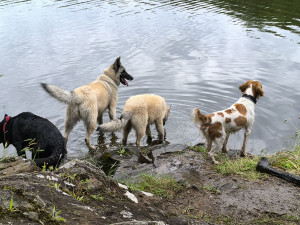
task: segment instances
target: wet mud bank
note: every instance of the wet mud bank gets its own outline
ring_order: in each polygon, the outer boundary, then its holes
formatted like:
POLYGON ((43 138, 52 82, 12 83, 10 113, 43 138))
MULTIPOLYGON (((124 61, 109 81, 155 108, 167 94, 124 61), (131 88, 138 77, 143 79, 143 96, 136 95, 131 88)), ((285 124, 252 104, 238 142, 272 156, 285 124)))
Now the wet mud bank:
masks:
MULTIPOLYGON (((259 179, 255 180, 247 179, 243 177, 231 175, 228 176, 220 175, 205 153, 195 152, 187 145, 159 145, 138 149, 134 147, 125 148, 124 154, 120 154, 120 148, 110 150, 110 157, 118 163, 118 167, 114 171, 113 179, 124 183, 129 179, 138 181, 142 174, 154 174, 155 176, 166 175, 170 175, 178 182, 182 183, 184 187, 182 191, 178 193, 171 199, 161 201, 159 204, 169 214, 183 216, 188 224, 197 224, 200 222, 208 222, 218 224, 259 224, 263 223, 276 224, 296 224, 300 223, 300 187, 281 179, 272 176, 266 175, 259 179)), ((227 154, 232 158, 238 157, 238 150, 232 150, 227 154)))
POLYGON ((68 161, 54 172, 42 171, 30 161, 21 159, 0 162, 0 199, 1 203, 0 212, 0 223, 5 224, 100 224, 155 224, 159 225, 168 224, 177 225, 188 224, 300 224, 300 187, 279 178, 268 176, 255 180, 251 180, 238 176, 229 175, 229 176, 220 175, 203 152, 197 152, 185 145, 157 145, 139 149, 135 147, 112 147, 104 152, 96 151, 86 159, 68 161), (151 174, 155 176, 169 175, 181 186, 172 195, 165 197, 124 186, 129 180, 138 182, 142 174, 151 174))

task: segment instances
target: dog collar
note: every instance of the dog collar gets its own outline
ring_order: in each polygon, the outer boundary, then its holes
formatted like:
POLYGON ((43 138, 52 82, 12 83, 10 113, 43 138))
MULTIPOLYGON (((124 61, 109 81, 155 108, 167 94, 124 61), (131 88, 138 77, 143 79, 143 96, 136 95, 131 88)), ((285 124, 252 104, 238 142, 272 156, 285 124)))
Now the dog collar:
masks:
POLYGON ((8 116, 5 117, 5 122, 3 126, 3 133, 5 133, 5 129, 8 121, 9 121, 10 117, 8 116))
POLYGON ((5 134, 7 133, 6 130, 6 126, 8 122, 10 119, 10 117, 9 116, 5 116, 5 122, 3 126, 3 130, 4 138, 9 144, 11 141, 11 140, 8 135, 9 134, 5 134))
POLYGON ((244 94, 242 97, 246 98, 250 100, 255 104, 257 103, 256 97, 255 99, 254 97, 250 95, 244 94))

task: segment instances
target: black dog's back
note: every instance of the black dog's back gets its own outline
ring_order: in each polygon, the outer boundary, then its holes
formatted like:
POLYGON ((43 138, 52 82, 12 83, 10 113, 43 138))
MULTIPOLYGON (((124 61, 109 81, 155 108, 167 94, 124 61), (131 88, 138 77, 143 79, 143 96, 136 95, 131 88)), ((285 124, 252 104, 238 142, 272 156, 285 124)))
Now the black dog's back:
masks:
POLYGON ((19 156, 25 154, 24 149, 26 148, 32 151, 32 157, 35 162, 39 167, 45 166, 57 166, 63 157, 65 152, 65 146, 64 139, 57 127, 48 120, 29 112, 24 112, 11 118, 7 124, 7 135, 9 144, 13 144, 16 149, 19 156))

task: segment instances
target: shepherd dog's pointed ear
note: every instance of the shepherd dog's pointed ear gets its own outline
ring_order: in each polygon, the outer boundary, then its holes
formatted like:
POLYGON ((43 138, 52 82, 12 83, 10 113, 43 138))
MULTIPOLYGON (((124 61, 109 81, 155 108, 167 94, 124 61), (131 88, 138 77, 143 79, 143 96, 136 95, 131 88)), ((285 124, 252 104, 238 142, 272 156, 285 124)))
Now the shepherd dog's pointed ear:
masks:
POLYGON ((4 121, 8 115, 6 113, 4 116, 4 121))
POLYGON ((121 57, 118 57, 113 64, 113 68, 116 73, 119 69, 121 65, 120 58, 121 57))

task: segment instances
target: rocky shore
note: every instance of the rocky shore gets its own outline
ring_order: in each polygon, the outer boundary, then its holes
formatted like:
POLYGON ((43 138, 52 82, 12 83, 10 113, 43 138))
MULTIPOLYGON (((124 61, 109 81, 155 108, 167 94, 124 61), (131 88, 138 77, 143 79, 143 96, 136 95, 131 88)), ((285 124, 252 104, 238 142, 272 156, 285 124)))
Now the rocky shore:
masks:
POLYGON ((172 225, 209 224, 300 224, 300 187, 277 178, 266 175, 257 180, 250 180, 242 177, 232 175, 226 176, 219 174, 207 158, 204 153, 195 151, 184 145, 158 145, 142 149, 143 154, 139 154, 139 150, 134 147, 128 148, 113 148, 104 152, 95 152, 87 158, 65 162, 57 169, 53 171, 43 171, 35 166, 32 161, 19 158, 11 158, 4 160, 0 163, 0 224, 106 224, 161 225, 168 224, 172 225), (152 193, 138 190, 127 184, 138 181, 147 174, 155 176, 167 176, 174 180, 174 188, 170 187, 167 194, 160 192, 152 193))

